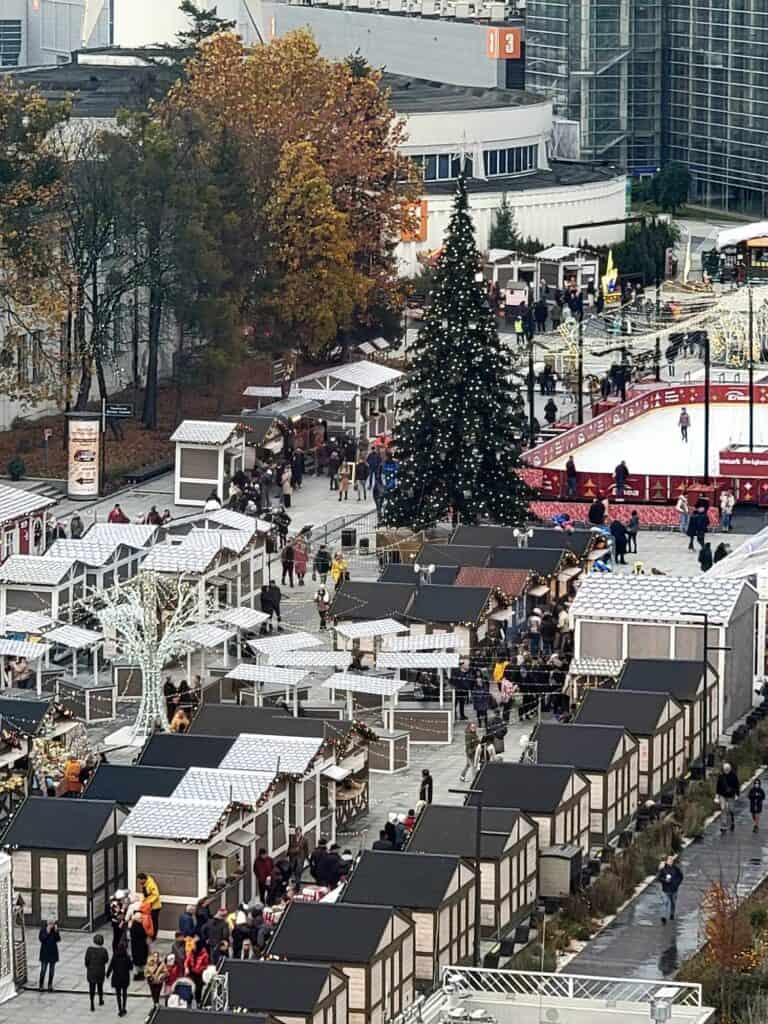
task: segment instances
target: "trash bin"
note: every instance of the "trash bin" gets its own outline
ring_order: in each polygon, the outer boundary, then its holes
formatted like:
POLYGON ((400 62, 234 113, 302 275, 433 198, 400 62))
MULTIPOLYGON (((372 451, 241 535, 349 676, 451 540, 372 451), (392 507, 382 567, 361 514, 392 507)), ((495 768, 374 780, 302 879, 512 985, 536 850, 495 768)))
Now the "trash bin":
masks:
POLYGON ((356 545, 357 531, 353 528, 346 528, 341 530, 341 543, 342 549, 353 549, 356 545))
POLYGON ((360 554, 368 554, 370 549, 370 538, 361 538, 359 545, 359 550, 360 554))

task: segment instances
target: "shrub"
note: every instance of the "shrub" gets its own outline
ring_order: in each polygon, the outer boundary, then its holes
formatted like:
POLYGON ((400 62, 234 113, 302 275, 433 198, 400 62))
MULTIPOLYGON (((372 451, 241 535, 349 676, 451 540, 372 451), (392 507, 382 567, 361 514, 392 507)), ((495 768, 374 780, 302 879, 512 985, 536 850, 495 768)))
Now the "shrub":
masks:
POLYGON ((750 923, 754 931, 758 932, 764 930, 768 924, 768 909, 762 907, 758 907, 750 912, 750 923))
POLYGON ((26 466, 23 460, 16 454, 9 462, 7 466, 7 471, 9 476, 12 481, 20 480, 26 474, 26 466))
POLYGON ((589 925, 591 921, 590 907, 586 899, 580 895, 571 895, 564 900, 561 909, 561 913, 562 917, 576 926, 583 925, 589 925))
POLYGON ((615 873, 609 869, 602 874, 595 882, 589 892, 590 904, 594 913, 598 916, 603 917, 616 913, 624 898, 621 881, 615 873))
POLYGON ((704 827, 707 815, 700 803, 696 802, 691 802, 686 804, 682 814, 681 826, 683 834, 690 837, 695 838, 702 836, 704 832, 704 827))

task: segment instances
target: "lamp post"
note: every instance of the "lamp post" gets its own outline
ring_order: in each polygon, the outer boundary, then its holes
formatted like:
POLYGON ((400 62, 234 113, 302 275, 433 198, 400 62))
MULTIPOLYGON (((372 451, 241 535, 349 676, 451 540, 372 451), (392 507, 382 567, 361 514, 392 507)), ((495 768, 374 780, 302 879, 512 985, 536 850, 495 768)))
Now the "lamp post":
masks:
POLYGON ((581 317, 578 322, 578 348, 577 371, 577 421, 579 425, 583 425, 584 419, 583 390, 583 320, 581 317))
POLYGON ((749 410, 749 451, 752 452, 754 448, 754 361, 753 357, 754 327, 753 288, 751 284, 748 287, 749 326, 748 339, 749 346, 748 363, 749 410))
POLYGON ((704 411, 705 415, 704 420, 704 482, 708 484, 710 479, 709 472, 710 417, 710 384, 711 358, 710 343, 708 331, 704 331, 704 411))
MULTIPOLYGON (((720 646, 710 645, 708 633, 710 625, 721 625, 721 623, 711 623, 709 613, 682 611, 681 614, 685 617, 699 620, 703 625, 702 652, 702 669, 704 681, 704 698, 702 714, 702 763, 703 775, 705 779, 708 765, 707 754, 710 726, 709 659, 710 652, 731 650, 730 646, 720 646)), ((715 696, 719 712, 719 673, 715 671, 715 696)))
POLYGON ((528 344, 528 393, 529 415, 529 448, 535 447, 535 426, 534 397, 535 393, 534 382, 534 339, 532 338, 528 344))

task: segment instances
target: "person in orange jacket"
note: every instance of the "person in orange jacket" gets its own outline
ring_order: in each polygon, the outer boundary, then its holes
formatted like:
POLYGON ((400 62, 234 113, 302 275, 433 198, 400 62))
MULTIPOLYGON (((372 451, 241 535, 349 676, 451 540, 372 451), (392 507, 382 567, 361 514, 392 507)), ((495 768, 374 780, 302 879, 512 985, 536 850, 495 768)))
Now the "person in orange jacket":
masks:
POLYGON ((148 939, 152 940, 155 936, 154 922, 153 922, 151 902, 145 898, 139 905, 139 912, 143 926, 146 932, 148 939))
POLYGON ((202 1000, 203 980, 203 973, 210 963, 208 953, 200 938, 196 936, 194 948, 187 955, 185 962, 185 969, 194 984, 196 1005, 200 1008, 202 1000))

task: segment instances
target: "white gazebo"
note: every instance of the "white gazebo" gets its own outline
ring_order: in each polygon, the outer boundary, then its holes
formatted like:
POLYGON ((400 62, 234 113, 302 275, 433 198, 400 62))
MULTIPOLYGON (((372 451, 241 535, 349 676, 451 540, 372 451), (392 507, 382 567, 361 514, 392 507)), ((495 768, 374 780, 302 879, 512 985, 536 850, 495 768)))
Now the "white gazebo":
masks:
POLYGON ((98 653, 105 637, 102 633, 75 626, 65 624, 48 631, 45 635, 45 642, 71 650, 71 664, 73 677, 78 677, 78 655, 81 650, 90 650, 94 685, 98 685, 99 662, 98 653))
POLYGON ((254 705, 263 706, 263 686, 268 684, 284 688, 286 704, 292 701, 294 716, 298 716, 298 687, 308 674, 305 670, 281 668, 259 664, 241 663, 229 671, 224 678, 228 680, 247 683, 254 685, 254 705))
POLYGON ((399 691, 406 684, 400 680, 370 675, 345 672, 337 672, 321 684, 322 688, 330 691, 331 701, 335 701, 335 691, 345 692, 346 696, 348 718, 353 719, 353 693, 364 693, 382 697, 382 706, 385 700, 389 701, 390 708, 394 711, 397 704, 397 696, 399 691))
POLYGON ((432 652, 390 652, 380 653, 376 658, 376 669, 396 670, 400 680, 402 670, 436 670, 438 674, 439 686, 439 701, 441 708, 444 704, 445 670, 457 668, 459 664, 459 654, 455 652, 438 651, 432 652))
MULTIPOLYGON (((200 654, 200 674, 202 679, 206 670, 206 652, 221 647, 224 667, 229 667, 229 656, 228 643, 231 637, 236 635, 237 631, 234 627, 224 627, 206 622, 192 625, 182 631, 182 637, 189 643, 198 647, 200 654)), ((188 650, 186 655, 188 680, 192 678, 192 651, 188 650)))

